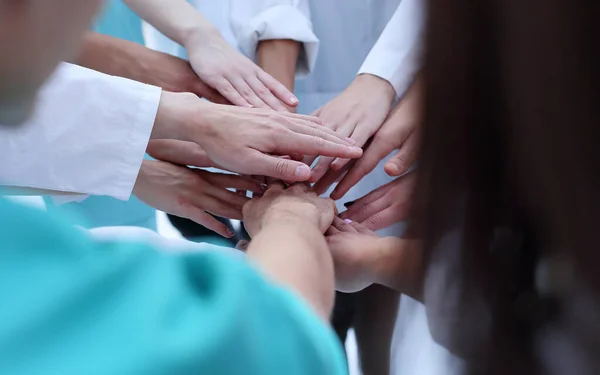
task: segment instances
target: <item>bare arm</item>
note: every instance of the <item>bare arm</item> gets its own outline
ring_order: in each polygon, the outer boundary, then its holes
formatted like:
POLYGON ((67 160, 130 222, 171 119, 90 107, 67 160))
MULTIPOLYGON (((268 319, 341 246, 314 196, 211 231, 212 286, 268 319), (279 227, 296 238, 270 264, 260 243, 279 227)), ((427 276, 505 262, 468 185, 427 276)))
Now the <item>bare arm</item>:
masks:
POLYGON ((89 31, 85 36, 79 53, 71 62, 81 66, 108 74, 131 79, 144 83, 160 87, 168 91, 177 92, 190 92, 214 102, 221 103, 226 103, 225 99, 214 90, 199 79, 188 62, 178 57, 152 50, 136 43, 89 31))
POLYGON ((197 33, 202 38, 206 38, 216 35, 220 35, 217 29, 190 4, 184 0, 123 0, 129 7, 142 18, 162 32, 165 35, 182 46, 186 46, 187 42, 193 36, 195 39, 197 33))
POLYGON ((333 307, 334 291, 333 266, 324 237, 316 226, 308 224, 304 221, 293 218, 274 220, 272 224, 265 226, 252 240, 248 249, 248 255, 273 281, 292 288, 307 300, 324 320, 328 320, 333 307))
POLYGON ((422 252, 420 248, 421 243, 419 240, 405 239, 394 237, 383 237, 378 242, 377 251, 373 252, 373 261, 371 265, 373 273, 376 278, 375 282, 405 294, 417 300, 422 300, 422 285, 423 281, 422 266, 422 252))
MULTIPOLYGON (((302 43, 292 40, 280 39, 274 40, 264 40, 259 43, 257 49, 257 60, 258 64, 262 69, 284 85, 287 89, 293 92, 294 88, 294 84, 297 61, 302 47, 302 43)), ((295 108, 288 106, 288 110, 295 112, 295 108)))

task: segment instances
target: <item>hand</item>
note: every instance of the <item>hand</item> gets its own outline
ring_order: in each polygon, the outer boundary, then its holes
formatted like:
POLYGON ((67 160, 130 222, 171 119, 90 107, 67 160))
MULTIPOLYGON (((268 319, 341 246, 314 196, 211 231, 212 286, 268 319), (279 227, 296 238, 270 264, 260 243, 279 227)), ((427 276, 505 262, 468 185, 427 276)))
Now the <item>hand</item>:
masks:
POLYGON ((163 92, 151 138, 156 139, 177 139, 191 141, 200 145, 205 151, 212 162, 224 169, 247 175, 262 175, 293 182, 304 181, 310 177, 310 168, 301 162, 290 159, 276 157, 278 155, 320 155, 356 158, 362 156, 362 150, 334 132, 320 125, 320 120, 313 117, 288 113, 280 113, 270 110, 245 108, 213 104, 188 94, 178 94, 163 92))
POLYGON ((347 221, 335 217, 332 226, 326 231, 326 239, 333 258, 335 270, 336 284, 336 289, 348 293, 360 291, 374 283, 376 279, 374 264, 376 264, 377 258, 379 254, 378 250, 381 239, 377 234, 363 226, 355 222, 347 221))
POLYGON ((168 91, 177 92, 189 92, 215 103, 224 104, 231 104, 228 100, 216 90, 199 78, 188 62, 180 58, 167 54, 151 50, 146 48, 147 55, 151 52, 154 56, 148 56, 148 58, 143 66, 144 70, 140 70, 138 74, 143 75, 142 79, 148 83, 162 88, 168 91))
MULTIPOLYGON (((358 147, 362 147, 367 141, 381 126, 389 112, 395 96, 395 90, 388 82, 378 77, 368 74, 362 74, 357 77, 344 92, 323 107, 317 110, 314 115, 322 119, 324 124, 343 136, 352 138, 358 147)), ((330 167, 335 170, 339 170, 349 161, 340 159, 333 162, 335 158, 331 157, 321 157, 313 169, 313 173, 309 182, 314 182, 320 179, 330 167)), ((312 160, 308 159, 308 164, 312 165, 312 160)))
POLYGON ((331 194, 331 198, 336 200, 341 198, 355 185, 375 168, 382 159, 386 157, 395 149, 399 149, 397 153, 388 160, 384 167, 387 174, 391 176, 399 176, 405 173, 416 160, 420 141, 420 122, 421 118, 420 105, 421 83, 416 81, 402 100, 392 111, 381 127, 375 134, 370 143, 366 148, 362 157, 355 162, 331 194))
POLYGON ((192 166, 202 168, 217 167, 210 159, 202 147, 197 144, 192 142, 168 139, 155 139, 149 141, 146 151, 148 155, 156 159, 184 166, 192 166))
POLYGON ((245 107, 269 108, 279 111, 287 111, 285 105, 293 107, 298 106, 298 99, 283 85, 229 45, 217 31, 208 36, 206 32, 200 32, 190 36, 186 41, 185 46, 192 66, 197 75, 205 82, 217 90, 234 105, 245 107))
POLYGON ((336 212, 335 205, 331 199, 318 197, 314 192, 310 191, 306 184, 295 184, 286 189, 282 183, 273 183, 261 198, 254 198, 245 204, 243 208, 243 220, 245 228, 252 238, 264 227, 271 224, 291 220, 304 224, 313 225, 323 233, 328 229, 332 222, 336 212))
POLYGON ((363 197, 348 205, 348 210, 340 214, 341 219, 348 219, 362 224, 372 230, 379 230, 390 226, 396 223, 407 219, 410 211, 416 178, 416 173, 410 173, 380 187, 363 197))
POLYGON ((225 237, 232 237, 233 233, 222 223, 207 213, 227 218, 242 219, 241 208, 249 200, 226 189, 229 188, 243 189, 258 192, 262 190, 258 183, 233 175, 213 173, 198 169, 191 169, 165 162, 144 160, 134 187, 134 195, 145 203, 162 211, 178 216, 190 219, 212 230, 225 237))

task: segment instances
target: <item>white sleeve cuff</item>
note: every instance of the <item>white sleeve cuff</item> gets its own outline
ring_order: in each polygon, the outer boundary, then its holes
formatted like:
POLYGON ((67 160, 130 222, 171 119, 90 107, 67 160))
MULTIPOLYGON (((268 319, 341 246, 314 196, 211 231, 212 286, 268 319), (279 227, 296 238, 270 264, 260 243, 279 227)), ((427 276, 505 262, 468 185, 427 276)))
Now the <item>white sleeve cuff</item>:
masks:
POLYGON ((104 74, 71 64, 61 64, 39 95, 36 109, 31 119, 19 127, 0 126, 0 154, 3 162, 0 168, 0 183, 11 186, 36 188, 87 195, 105 195, 126 201, 131 195, 155 120, 161 93, 160 88, 125 79, 104 74))
POLYGON ((403 0, 399 6, 375 45, 372 49, 357 74, 371 74, 386 80, 394 87, 397 97, 403 96, 421 67, 422 49, 422 41, 424 25, 424 0, 403 0))
POLYGON ((295 74, 299 78, 307 75, 313 70, 318 53, 319 41, 312 29, 312 23, 300 10, 291 5, 278 5, 269 8, 261 12, 255 16, 248 22, 235 27, 239 45, 242 51, 252 60, 256 60, 256 50, 259 42, 264 40, 285 39, 289 39, 303 43, 303 47, 299 56, 295 74))

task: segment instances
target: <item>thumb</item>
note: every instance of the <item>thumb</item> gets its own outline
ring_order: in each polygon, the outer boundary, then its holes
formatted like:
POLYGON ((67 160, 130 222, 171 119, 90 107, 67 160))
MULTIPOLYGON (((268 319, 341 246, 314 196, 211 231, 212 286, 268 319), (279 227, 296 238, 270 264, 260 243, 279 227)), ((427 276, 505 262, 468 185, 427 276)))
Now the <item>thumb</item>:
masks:
POLYGON ((304 163, 284 158, 268 155, 256 151, 254 156, 248 160, 248 165, 252 170, 252 174, 261 175, 274 178, 285 181, 292 182, 302 182, 308 180, 311 174, 311 168, 304 163))

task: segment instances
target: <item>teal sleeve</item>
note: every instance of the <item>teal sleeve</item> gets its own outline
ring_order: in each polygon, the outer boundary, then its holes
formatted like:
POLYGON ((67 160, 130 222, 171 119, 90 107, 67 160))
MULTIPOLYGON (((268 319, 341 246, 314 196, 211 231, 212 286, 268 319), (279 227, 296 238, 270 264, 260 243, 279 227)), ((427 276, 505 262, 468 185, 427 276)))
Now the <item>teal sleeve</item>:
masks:
POLYGON ((244 261, 215 252, 176 255, 158 252, 145 245, 93 242, 84 233, 47 215, 0 201, 0 374, 87 374, 124 374, 129 375, 170 374, 319 375, 346 374, 346 367, 343 352, 333 332, 295 295, 268 282, 244 261))

